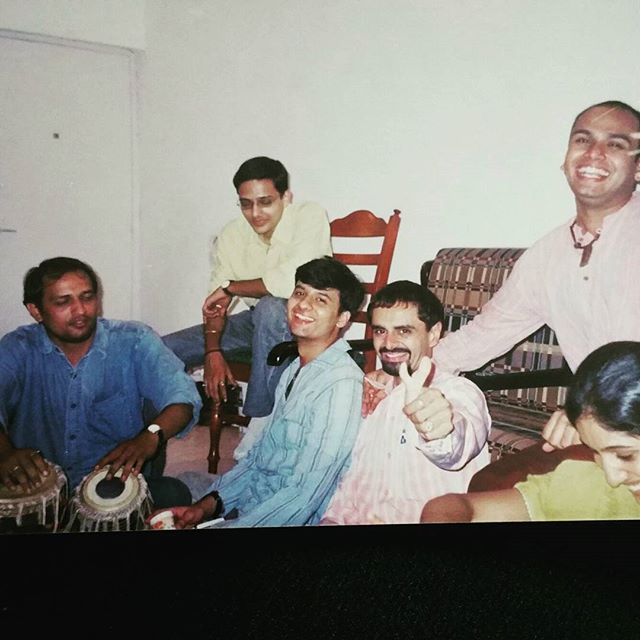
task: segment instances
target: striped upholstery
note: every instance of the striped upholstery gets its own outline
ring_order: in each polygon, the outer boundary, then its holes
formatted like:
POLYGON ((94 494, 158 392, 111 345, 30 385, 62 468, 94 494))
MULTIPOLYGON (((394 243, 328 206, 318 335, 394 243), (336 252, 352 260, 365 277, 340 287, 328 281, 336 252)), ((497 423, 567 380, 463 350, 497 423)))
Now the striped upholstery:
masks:
MULTIPOLYGON (((445 332, 455 331, 473 318, 506 280, 514 264, 526 249, 520 248, 444 248, 439 251, 433 261, 424 265, 421 275, 423 284, 436 294, 445 307, 446 321, 445 332)), ((492 436, 494 447, 519 449, 537 439, 542 428, 552 412, 565 402, 566 387, 545 387, 538 388, 488 391, 487 397, 494 426, 492 436)), ((561 367, 564 361, 554 332, 545 325, 506 354, 490 363, 483 369, 481 373, 503 373, 540 370, 561 367)))

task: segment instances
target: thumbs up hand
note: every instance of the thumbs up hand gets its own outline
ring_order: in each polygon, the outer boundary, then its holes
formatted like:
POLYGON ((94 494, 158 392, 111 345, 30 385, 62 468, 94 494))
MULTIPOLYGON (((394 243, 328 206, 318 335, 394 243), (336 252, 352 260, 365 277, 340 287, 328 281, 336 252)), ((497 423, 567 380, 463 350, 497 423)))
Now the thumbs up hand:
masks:
POLYGON ((443 438, 453 431, 453 411, 450 403, 439 390, 423 386, 428 378, 433 365, 430 357, 424 356, 415 372, 410 376, 405 361, 400 365, 399 372, 400 377, 405 387, 405 404, 403 411, 413 423, 417 431, 425 440, 434 440, 443 438))
POLYGON ((424 382, 428 377, 432 367, 431 359, 425 355, 421 360, 417 370, 413 374, 409 375, 407 365, 404 361, 400 364, 399 373, 401 379, 405 386, 405 403, 409 403, 417 398, 423 388, 424 382))

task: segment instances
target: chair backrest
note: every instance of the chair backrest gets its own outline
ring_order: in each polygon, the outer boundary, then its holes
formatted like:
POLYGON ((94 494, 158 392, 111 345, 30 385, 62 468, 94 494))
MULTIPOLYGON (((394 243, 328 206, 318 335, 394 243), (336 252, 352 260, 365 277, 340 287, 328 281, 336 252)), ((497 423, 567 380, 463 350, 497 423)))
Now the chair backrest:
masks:
MULTIPOLYGON (((367 295, 363 309, 367 306, 370 296, 387 284, 400 223, 400 211, 396 209, 387 221, 378 217, 368 210, 357 210, 342 218, 336 219, 330 222, 332 243, 334 248, 334 257, 350 267, 370 267, 365 274, 364 270, 352 269, 361 277, 367 295), (337 239, 360 239, 375 238, 380 239, 373 248, 369 243, 358 252, 349 248, 349 253, 341 249, 345 242, 340 242, 340 248, 336 251, 337 239)), ((365 311, 361 311, 351 320, 355 323, 364 323, 364 338, 371 338, 372 332, 368 325, 365 311)), ((364 368, 367 372, 375 369, 376 356, 375 352, 369 351, 364 354, 365 363, 364 368)))
MULTIPOLYGON (((483 306, 503 284, 515 263, 525 250, 524 248, 468 248, 444 248, 439 250, 434 260, 423 265, 421 272, 421 283, 430 289, 442 302, 445 308, 446 332, 455 331, 475 317, 483 306)), ((487 374, 495 374, 531 371, 542 371, 562 367, 564 360, 554 331, 545 325, 505 354, 489 363, 482 371, 487 374)), ((533 388, 503 389, 489 392, 488 398, 494 402, 520 406, 550 413, 565 403, 566 387, 540 387, 533 388)))

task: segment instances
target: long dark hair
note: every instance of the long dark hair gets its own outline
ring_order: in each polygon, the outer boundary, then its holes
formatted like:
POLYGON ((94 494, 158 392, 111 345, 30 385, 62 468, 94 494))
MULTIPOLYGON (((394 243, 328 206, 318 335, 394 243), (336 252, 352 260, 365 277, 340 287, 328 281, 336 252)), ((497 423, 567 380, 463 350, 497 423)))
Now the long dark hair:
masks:
POLYGON ((569 388, 565 405, 565 411, 570 421, 574 424, 583 415, 590 415, 602 426, 609 429, 628 432, 633 435, 640 435, 640 342, 628 341, 615 341, 607 344, 597 349, 585 358, 576 370, 573 382, 569 388))

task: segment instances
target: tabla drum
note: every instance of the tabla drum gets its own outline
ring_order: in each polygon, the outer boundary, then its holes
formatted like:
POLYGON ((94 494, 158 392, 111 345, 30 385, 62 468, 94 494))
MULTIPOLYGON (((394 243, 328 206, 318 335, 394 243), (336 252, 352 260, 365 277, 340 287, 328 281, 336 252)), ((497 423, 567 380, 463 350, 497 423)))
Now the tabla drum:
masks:
POLYGON ((0 483, 0 531, 4 532, 57 531, 60 523, 62 510, 67 498, 66 492, 67 484, 66 477, 60 466, 45 461, 49 467, 49 474, 44 477, 42 484, 26 493, 13 491, 0 483))
POLYGON ((121 480, 122 470, 121 468, 111 480, 106 479, 109 468, 105 467, 88 474, 77 487, 70 502, 70 515, 66 530, 86 532, 95 531, 128 531, 146 529, 145 519, 151 513, 152 505, 146 481, 142 475, 129 475, 125 481, 121 480))

